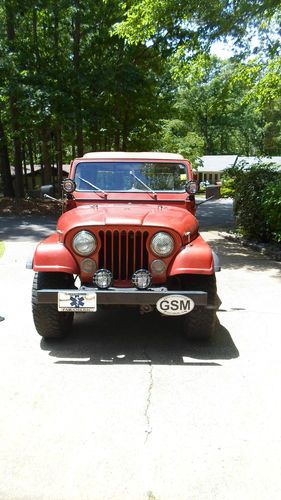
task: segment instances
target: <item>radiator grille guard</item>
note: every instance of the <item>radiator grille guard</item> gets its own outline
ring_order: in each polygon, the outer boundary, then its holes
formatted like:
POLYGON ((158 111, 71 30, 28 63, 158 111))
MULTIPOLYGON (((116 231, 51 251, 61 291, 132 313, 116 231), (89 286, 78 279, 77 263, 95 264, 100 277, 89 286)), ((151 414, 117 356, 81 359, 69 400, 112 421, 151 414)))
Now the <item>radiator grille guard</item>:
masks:
POLYGON ((98 257, 98 269, 104 268, 109 270, 112 272, 114 280, 129 280, 134 272, 139 269, 148 269, 148 252, 146 247, 148 236, 148 231, 118 230, 107 230, 105 231, 99 231, 99 236, 101 244, 98 257))

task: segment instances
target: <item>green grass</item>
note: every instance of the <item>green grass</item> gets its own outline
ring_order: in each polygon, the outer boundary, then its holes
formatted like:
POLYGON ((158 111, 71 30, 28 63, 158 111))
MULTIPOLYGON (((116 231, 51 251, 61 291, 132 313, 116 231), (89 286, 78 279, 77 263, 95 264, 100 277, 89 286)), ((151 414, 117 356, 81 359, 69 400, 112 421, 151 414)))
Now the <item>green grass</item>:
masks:
POLYGON ((5 247, 4 242, 2 241, 0 241, 0 258, 4 255, 5 247))

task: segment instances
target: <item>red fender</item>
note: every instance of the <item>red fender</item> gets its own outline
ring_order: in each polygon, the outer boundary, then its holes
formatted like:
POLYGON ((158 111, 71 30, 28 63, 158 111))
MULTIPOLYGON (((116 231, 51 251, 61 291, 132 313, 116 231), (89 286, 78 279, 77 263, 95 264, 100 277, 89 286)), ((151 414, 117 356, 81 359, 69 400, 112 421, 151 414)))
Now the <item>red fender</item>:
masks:
POLYGON ((79 268, 77 263, 67 248, 63 244, 58 241, 58 237, 55 233, 49 237, 41 242, 40 242, 35 251, 33 259, 33 270, 37 272, 39 271, 44 272, 63 272, 71 274, 79 274, 79 268))
POLYGON ((203 238, 200 235, 188 245, 183 248, 175 257, 170 266, 168 273, 169 276, 173 276, 183 274, 199 274, 210 275, 214 273, 214 263, 212 251, 208 244, 207 244, 203 238))

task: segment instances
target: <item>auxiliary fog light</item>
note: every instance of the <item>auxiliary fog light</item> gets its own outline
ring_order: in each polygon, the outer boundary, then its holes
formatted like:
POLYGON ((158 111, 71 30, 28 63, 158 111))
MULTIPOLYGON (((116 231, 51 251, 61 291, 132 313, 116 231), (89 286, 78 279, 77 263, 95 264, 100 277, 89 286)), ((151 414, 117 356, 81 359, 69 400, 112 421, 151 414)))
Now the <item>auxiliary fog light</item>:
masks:
POLYGON ((63 190, 67 193, 71 193, 76 190, 76 185, 74 181, 71 179, 65 179, 62 184, 63 190))
POLYGON ((80 264, 80 268, 83 273, 90 274, 94 274, 94 273, 96 270, 96 262, 93 260, 89 258, 85 259, 83 259, 80 264))
POLYGON ((166 270, 166 266, 164 262, 158 259, 157 260, 153 260, 151 264, 151 271, 156 274, 163 274, 166 270))
POLYGON ((139 289, 143 290, 148 288, 150 286, 151 282, 151 276, 148 270, 140 269, 133 274, 132 279, 132 284, 139 289))
POLYGON ((97 287, 101 289, 105 289, 109 288, 112 282, 112 273, 108 270, 104 269, 100 269, 95 273, 93 278, 93 282, 97 287))

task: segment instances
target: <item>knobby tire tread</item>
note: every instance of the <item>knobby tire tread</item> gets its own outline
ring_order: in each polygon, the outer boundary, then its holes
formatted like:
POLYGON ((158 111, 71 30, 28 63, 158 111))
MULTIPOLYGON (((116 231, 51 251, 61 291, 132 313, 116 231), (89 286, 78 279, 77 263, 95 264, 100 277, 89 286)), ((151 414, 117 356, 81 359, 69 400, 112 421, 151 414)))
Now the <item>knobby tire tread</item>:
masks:
POLYGON ((45 288, 47 289, 60 288, 70 288, 74 285, 72 276, 61 273, 36 273, 34 277, 32 291, 32 308, 34 324, 39 335, 47 339, 51 339, 62 338, 71 331, 73 319, 73 313, 68 313, 58 312, 56 304, 39 304, 37 298, 37 290, 45 288))
MULTIPOLYGON (((183 318, 183 327, 186 338, 192 340, 207 340, 213 335, 217 322, 216 309, 207 309, 203 307, 196 307, 194 310, 183 318)), ((219 301, 217 294, 216 279, 215 275, 209 276, 200 276, 195 276, 189 285, 195 290, 200 290, 208 292, 208 305, 214 305, 218 307, 219 301)))

